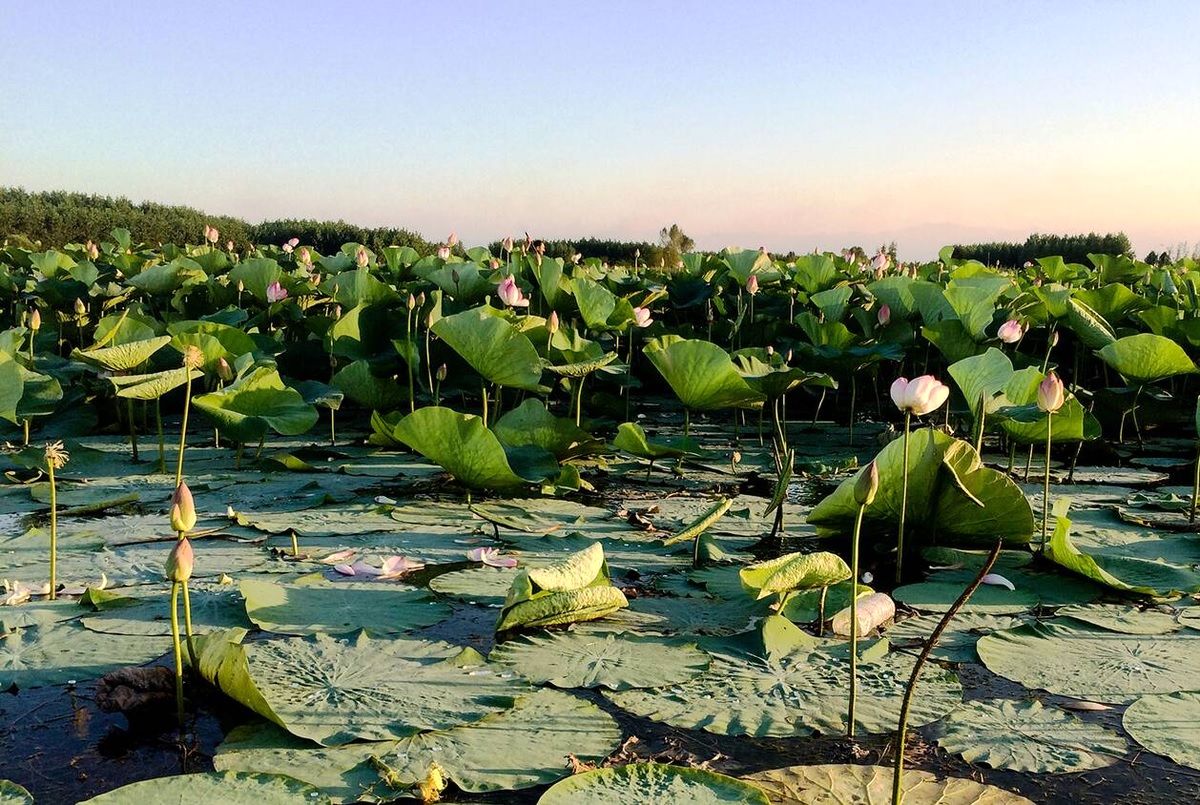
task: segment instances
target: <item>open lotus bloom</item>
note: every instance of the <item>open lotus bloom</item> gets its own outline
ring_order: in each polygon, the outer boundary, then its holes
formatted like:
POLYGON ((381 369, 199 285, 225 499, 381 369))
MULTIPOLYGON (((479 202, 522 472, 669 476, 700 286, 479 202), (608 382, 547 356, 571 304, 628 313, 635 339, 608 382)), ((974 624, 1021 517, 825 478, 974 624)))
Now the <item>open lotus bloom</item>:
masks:
POLYGON ((653 321, 650 309, 642 307, 634 307, 633 312, 634 317, 633 321, 636 326, 640 328, 648 327, 653 321))
POLYGON ((1056 412, 1065 404, 1065 392, 1064 385, 1056 373, 1052 371, 1046 377, 1038 386, 1037 397, 1037 404, 1040 410, 1050 413, 1056 412))
POLYGON ((939 408, 948 398, 950 389, 931 375, 923 375, 910 381, 902 377, 893 382, 890 391, 891 399, 901 411, 918 416, 923 416, 939 408))
POLYGON ((497 293, 499 298, 503 304, 512 307, 527 307, 529 304, 529 300, 525 298, 520 288, 512 276, 507 276, 498 284, 497 293))
POLYGON ((480 562, 488 566, 499 568, 512 568, 517 566, 518 560, 514 557, 501 556, 499 549, 491 547, 478 547, 467 552, 467 558, 471 561, 480 562))
POLYGON ((1017 320, 1008 320, 1000 326, 997 332, 997 336, 1002 343, 1011 344, 1020 341, 1024 334, 1024 328, 1017 320))
POLYGON ((266 298, 269 303, 276 303, 282 301, 288 297, 288 292, 281 285, 277 280, 266 287, 266 298))
POLYGON ((28 601, 36 591, 31 587, 18 580, 11 582, 6 579, 1 586, 3 590, 3 595, 0 599, 0 606, 17 606, 28 601))

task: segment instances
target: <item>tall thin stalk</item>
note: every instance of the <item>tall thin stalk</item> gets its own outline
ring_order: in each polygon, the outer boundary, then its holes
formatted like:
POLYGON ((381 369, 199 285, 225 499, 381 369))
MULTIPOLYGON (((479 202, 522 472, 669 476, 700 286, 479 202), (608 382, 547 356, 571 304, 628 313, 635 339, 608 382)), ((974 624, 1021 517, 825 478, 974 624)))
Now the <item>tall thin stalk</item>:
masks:
POLYGON ((173 644, 173 648, 175 671, 175 690, 178 722, 181 728, 185 720, 183 689, 182 649, 178 614, 179 582, 172 582, 170 601, 170 621, 173 644))
POLYGON ((56 461, 48 456, 47 465, 48 479, 50 487, 50 556, 49 569, 50 579, 49 600, 56 600, 57 580, 57 506, 56 483, 54 471, 56 461))
POLYGON ((1050 506, 1049 494, 1050 484, 1050 466, 1052 435, 1052 427, 1054 412, 1047 412, 1047 430, 1044 475, 1043 496, 1043 505, 1040 549, 1044 554, 1048 531, 1048 518, 1050 506))
POLYGON ((911 412, 906 411, 905 416, 903 444, 902 497, 897 539, 897 549, 895 581, 899 585, 902 581, 904 550, 904 541, 907 511, 909 476, 909 450, 911 422, 911 412))

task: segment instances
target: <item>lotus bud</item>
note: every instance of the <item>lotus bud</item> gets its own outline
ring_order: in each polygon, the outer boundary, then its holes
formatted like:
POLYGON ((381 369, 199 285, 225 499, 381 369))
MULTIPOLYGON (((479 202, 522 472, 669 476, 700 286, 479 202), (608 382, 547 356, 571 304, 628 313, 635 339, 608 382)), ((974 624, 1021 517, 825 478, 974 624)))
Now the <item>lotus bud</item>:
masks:
POLYGON ((903 412, 918 416, 922 416, 935 410, 945 403, 949 395, 949 388, 931 375, 923 375, 910 381, 902 377, 894 381, 890 389, 891 398, 898 408, 903 412))
POLYGON ((210 243, 215 245, 219 240, 220 235, 218 229, 214 227, 210 227, 208 234, 208 239, 210 243))
POLYGON ((731 455, 732 463, 736 465, 742 461, 742 454, 738 451, 734 450, 731 455))
POLYGON ((452 269, 451 276, 452 280, 457 287, 460 281, 460 274, 456 269, 452 269))
POLYGON ((1029 269, 1033 267, 1033 265, 1032 261, 1025 261, 1022 268, 1029 269))
POLYGON ((312 266, 312 258, 309 249, 306 247, 301 249, 299 253, 300 257, 300 261, 307 266, 312 266))
POLYGON ((1065 401, 1065 393, 1064 384, 1052 370, 1039 385, 1037 392, 1037 404, 1039 409, 1048 413, 1054 413, 1061 409, 1065 401))
POLYGON ((634 254, 635 258, 640 258, 641 255, 640 248, 636 248, 634 254))
POLYGON ((299 239, 295 237, 289 239, 285 245, 290 247, 294 249, 295 247, 299 245, 299 239))
POLYGON ((56 441, 47 444, 44 451, 45 458, 48 465, 54 469, 61 469, 69 460, 69 454, 62 441, 56 441))
POLYGON ((1056 347, 1059 342, 1060 334, 1056 329, 1052 335, 1050 339, 1050 344, 1051 348, 1056 347))
POLYGON ((417 307, 423 307, 426 302, 426 296, 423 290, 417 294, 416 301, 417 307))
POLYGON ((282 247, 282 249, 285 253, 290 254, 293 252, 294 247, 289 242, 285 242, 282 247))
POLYGON ((859 475, 854 487, 854 496, 856 503, 860 506, 868 506, 872 504, 878 491, 879 483, 879 475, 876 461, 871 461, 859 475))
POLYGON ((39 309, 34 307, 29 317, 29 329, 34 332, 40 331, 41 323, 41 315, 39 309))
POLYGON ((640 328, 644 328, 650 326, 653 322, 651 312, 648 308, 640 307, 633 308, 634 319, 633 320, 635 325, 640 328))
POLYGON ((179 533, 186 533, 195 527, 197 518, 193 496, 185 481, 176 488, 171 500, 170 519, 172 529, 179 533))
POLYGON ((510 236, 504 238, 501 245, 503 251, 506 252, 511 253, 513 249, 513 238, 510 236))
POLYGON ((559 330, 560 324, 559 316, 558 316, 557 311, 552 311, 548 320, 547 327, 548 330, 551 335, 555 334, 559 330))
POLYGON ((188 369, 200 369, 204 363, 204 358, 203 353, 200 348, 194 345, 188 345, 184 350, 182 358, 182 365, 188 369))
POLYGON ((773 357, 775 353, 774 347, 769 344, 766 348, 766 353, 768 357, 773 357))
POLYGON ((444 381, 447 377, 448 373, 447 365, 443 363, 438 368, 436 372, 436 377, 439 383, 444 381))
POLYGON ((226 241, 226 251, 233 252, 235 248, 235 243, 231 240, 226 241))
POLYGON ((361 268, 366 268, 369 262, 369 256, 365 247, 359 246, 355 254, 356 264, 361 268))
POLYGON ((572 257, 572 263, 577 264, 581 261, 582 257, 582 253, 574 253, 572 257))
POLYGON ((491 258, 489 261, 489 267, 493 270, 498 270, 501 264, 499 260, 495 258, 491 258))
POLYGON ((442 259, 444 261, 449 259, 451 255, 451 249, 447 246, 443 245, 438 247, 436 254, 438 258, 442 259))
POLYGON ((239 295, 245 291, 244 281, 240 279, 237 282, 236 288, 239 295))
POLYGON ((416 308, 416 299, 414 295, 410 293, 407 299, 407 307, 410 311, 416 308))
POLYGON ((90 240, 88 240, 85 246, 85 252, 90 260, 96 260, 99 256, 99 250, 96 244, 90 240))
POLYGON ((217 362, 216 367, 216 372, 220 380, 224 382, 228 382, 232 380, 234 376, 232 369, 226 358, 220 357, 217 362))
POLYGON ((336 321, 341 318, 343 310, 341 304, 336 304, 333 309, 333 315, 336 321))
POLYGON ((998 329, 997 336, 1002 343, 1011 344, 1020 341, 1024 334, 1024 328, 1016 319, 1010 319, 1002 324, 998 329))
POLYGON ((459 243, 459 239, 456 232, 451 232, 447 240, 447 246, 453 247, 459 243))
POLYGON ((265 292, 268 303, 276 303, 285 300, 288 296, 288 292, 277 280, 268 285, 265 292))
POLYGON ((192 574, 194 566, 194 552, 189 540, 182 538, 177 540, 168 556, 165 566, 165 576, 170 582, 180 583, 188 581, 192 574))
POLYGON ((880 327, 886 327, 890 323, 891 317, 890 307, 885 303, 880 306, 877 312, 877 321, 880 327))
POLYGON ((74 304, 74 311, 77 318, 81 318, 87 315, 87 308, 82 299, 83 298, 76 297, 74 304))
POLYGON ((747 292, 751 295, 756 295, 759 289, 759 281, 757 275, 751 274, 747 280, 745 287, 747 292))

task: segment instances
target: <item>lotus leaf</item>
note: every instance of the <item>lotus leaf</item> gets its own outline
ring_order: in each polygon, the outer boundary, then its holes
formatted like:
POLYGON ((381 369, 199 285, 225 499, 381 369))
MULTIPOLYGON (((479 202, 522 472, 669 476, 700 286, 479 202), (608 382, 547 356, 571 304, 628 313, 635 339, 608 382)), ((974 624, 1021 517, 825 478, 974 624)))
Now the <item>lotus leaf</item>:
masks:
POLYGON ((820 587, 827 587, 850 578, 851 570, 841 557, 829 552, 819 552, 810 554, 794 553, 750 565, 741 569, 739 573, 743 585, 756 593, 756 599, 766 598, 774 594, 820 587))
POLYGON ((117 395, 121 397, 142 400, 153 400, 161 397, 168 392, 185 384, 189 375, 193 381, 203 377, 203 372, 182 367, 150 374, 112 376, 109 379, 117 389, 117 395))
POLYGON ((171 336, 159 336, 108 347, 94 347, 87 350, 74 349, 71 356, 90 365, 109 371, 130 371, 144 364, 159 350, 171 341, 171 336))
POLYGON ((23 787, 11 781, 0 779, 0 805, 34 805, 34 799, 30 793, 23 787))
POLYGON ((562 460, 602 450, 602 442, 577 426, 573 421, 550 414, 541 400, 529 399, 500 417, 492 429, 502 444, 510 448, 533 446, 540 448, 562 460))
MULTIPOLYGON (((801 805, 837 805, 841 803, 855 803, 859 805, 891 805, 894 778, 893 767, 851 764, 830 764, 826 765, 797 766, 755 773, 744 778, 765 789, 774 802, 801 805)), ((907 769, 902 772, 901 786, 904 805, 1033 805, 1032 801, 1017 794, 968 779, 952 777, 940 779, 925 770, 907 769)))
POLYGON ((545 390, 540 383, 542 372, 542 361, 532 343, 518 328, 504 319, 476 308, 439 319, 433 326, 432 332, 443 340, 488 382, 501 386, 536 392, 545 390))
POLYGON ((431 625, 449 616, 450 610, 446 605, 434 602, 426 592, 409 588, 400 588, 380 582, 339 582, 323 585, 287 585, 252 579, 243 579, 240 585, 247 615, 260 628, 272 632, 298 635, 323 634, 346 634, 363 630, 373 635, 393 635, 431 625))
POLYGON ((728 354, 717 345, 701 340, 686 340, 676 336, 665 336, 648 342, 645 348, 646 356, 665 379, 685 406, 694 410, 712 410, 733 407, 760 407, 764 398, 741 377, 728 354))
POLYGON ((610 633, 606 634, 567 633, 551 636, 531 636, 505 642, 492 651, 489 661, 512 667, 525 678, 536 684, 550 684, 560 688, 601 687, 612 690, 663 686, 684 681, 704 671, 708 665, 708 656, 694 645, 657 637, 610 633))
MULTIPOLYGON (((168 641, 121 635, 100 634, 69 623, 26 627, 0 638, 0 691, 14 685, 23 688, 62 684, 72 680, 82 681, 94 679, 120 667, 143 664, 164 654, 170 646, 168 641)), ((161 561, 158 574, 161 578, 161 561)))
POLYGON ((84 801, 81 805, 178 805, 182 803, 219 802, 223 805, 294 805, 299 802, 327 805, 331 800, 316 789, 289 776, 226 772, 208 772, 155 778, 132 783, 84 801))
POLYGON ((631 422, 619 424, 617 433, 612 443, 615 448, 639 457, 651 460, 680 457, 688 455, 698 455, 700 451, 699 445, 691 439, 676 438, 664 441, 650 441, 641 425, 631 422))
POLYGON ((395 427, 393 433, 397 439, 441 466, 461 483, 469 487, 485 489, 507 489, 527 484, 539 479, 526 480, 515 472, 498 438, 477 416, 460 414, 448 408, 431 406, 421 408, 405 417, 395 427))
POLYGON ((192 402, 215 422, 222 432, 239 441, 245 442, 264 437, 269 429, 283 435, 297 435, 307 432, 318 420, 316 409, 306 403, 298 391, 284 385, 277 369, 272 366, 259 366, 250 370, 222 390, 198 396, 192 402))
POLYGON ((619 588, 612 587, 602 545, 594 541, 586 547, 556 562, 521 570, 514 579, 502 609, 496 631, 500 632, 519 627, 532 627, 599 619, 629 604, 619 588))
POLYGON ((1196 729, 1200 721, 1200 693, 1192 692, 1142 696, 1125 711, 1121 724, 1134 740, 1147 750, 1167 757, 1179 764, 1195 769, 1200 769, 1200 730, 1196 729))
POLYGON ((695 805, 717 805, 721 803, 744 803, 748 805, 768 805, 769 801, 763 791, 753 785, 708 770, 651 763, 634 763, 628 765, 595 769, 563 780, 550 787, 538 801, 538 805, 675 805, 680 802, 695 805))

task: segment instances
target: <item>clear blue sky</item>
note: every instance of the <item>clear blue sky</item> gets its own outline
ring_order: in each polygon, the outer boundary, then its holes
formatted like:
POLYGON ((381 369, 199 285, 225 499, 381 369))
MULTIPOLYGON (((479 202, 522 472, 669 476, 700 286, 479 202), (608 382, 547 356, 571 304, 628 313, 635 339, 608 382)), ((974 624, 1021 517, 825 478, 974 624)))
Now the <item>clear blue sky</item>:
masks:
POLYGON ((589 235, 653 239, 660 227, 676 221, 704 247, 837 248, 896 239, 903 257, 930 257, 944 241, 1023 237, 1031 231, 1126 230, 1139 252, 1200 240, 1200 2, 989 2, 725 3, 711 2, 23 2, 0 0, 0 184, 118 194, 245 216, 343 218, 362 224, 407 226, 438 240, 454 229, 470 244, 526 230, 545 237, 589 235))

